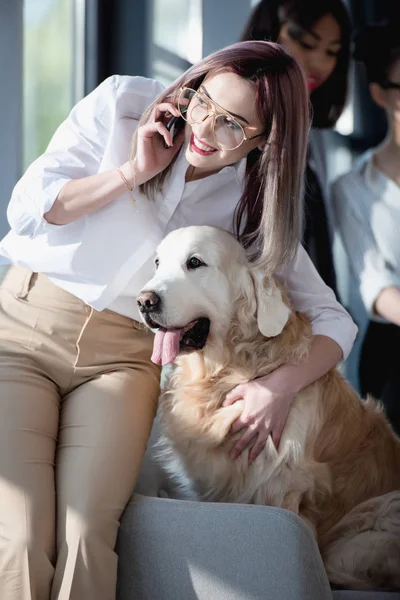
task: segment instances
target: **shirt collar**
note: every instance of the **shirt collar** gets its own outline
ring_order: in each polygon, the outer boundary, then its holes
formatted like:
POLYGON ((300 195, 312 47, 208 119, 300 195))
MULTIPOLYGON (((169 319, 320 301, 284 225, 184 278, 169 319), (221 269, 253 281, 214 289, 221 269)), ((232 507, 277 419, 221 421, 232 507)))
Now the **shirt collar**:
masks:
MULTIPOLYGON (((218 172, 212 175, 210 175, 208 179, 212 177, 219 177, 224 176, 230 179, 235 177, 239 185, 242 186, 244 182, 245 174, 246 170, 247 158, 245 157, 240 160, 232 165, 225 166, 218 172)), ((189 167, 189 163, 186 158, 185 151, 186 146, 184 144, 179 152, 175 165, 175 167, 184 178, 187 168, 189 167)))
POLYGON ((385 177, 384 174, 377 170, 374 164, 374 155, 372 151, 368 153, 366 161, 364 164, 364 175, 366 182, 369 187, 374 188, 378 187, 383 182, 381 176, 385 177))
POLYGON ((376 167, 374 163, 374 151, 373 149, 364 154, 364 159, 360 165, 361 171, 368 187, 377 197, 384 198, 384 197, 388 200, 394 199, 398 204, 398 199, 400 195, 400 188, 384 173, 378 169, 376 167))

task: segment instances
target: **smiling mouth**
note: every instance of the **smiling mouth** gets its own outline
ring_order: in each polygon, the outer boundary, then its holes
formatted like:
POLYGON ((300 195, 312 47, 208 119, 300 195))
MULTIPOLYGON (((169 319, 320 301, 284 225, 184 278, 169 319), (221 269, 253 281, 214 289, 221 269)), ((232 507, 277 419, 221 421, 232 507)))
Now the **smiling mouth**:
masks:
POLYGON ((217 150, 217 149, 201 141, 195 136, 193 132, 192 132, 190 140, 190 146, 192 150, 203 156, 211 155, 212 154, 218 151, 217 150))
POLYGON ((191 351, 200 350, 205 346, 210 329, 210 320, 205 317, 201 317, 180 328, 166 328, 160 325, 147 314, 145 317, 146 324, 152 329, 156 329, 151 360, 156 364, 163 365, 169 364, 175 360, 179 353, 191 351))
POLYGON ((316 89, 320 86, 322 82, 321 78, 313 76, 308 76, 307 79, 307 84, 308 88, 310 91, 314 91, 316 89))

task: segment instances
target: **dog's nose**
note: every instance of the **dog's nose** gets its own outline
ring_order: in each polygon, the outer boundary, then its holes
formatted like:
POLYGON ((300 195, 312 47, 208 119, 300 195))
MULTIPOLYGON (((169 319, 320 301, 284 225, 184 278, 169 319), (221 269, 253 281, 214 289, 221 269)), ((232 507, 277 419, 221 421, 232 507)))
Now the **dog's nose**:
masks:
POLYGON ((151 291, 146 291, 139 294, 136 299, 139 310, 143 313, 148 312, 152 310, 159 304, 160 300, 159 296, 155 292, 151 291))

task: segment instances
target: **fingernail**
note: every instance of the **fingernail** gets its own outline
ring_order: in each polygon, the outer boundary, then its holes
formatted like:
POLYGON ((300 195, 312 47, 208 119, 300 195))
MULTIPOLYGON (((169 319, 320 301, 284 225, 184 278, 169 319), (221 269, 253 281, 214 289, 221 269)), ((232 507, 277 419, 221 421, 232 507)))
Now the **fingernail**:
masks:
POLYGON ((236 459, 238 455, 236 452, 231 452, 230 456, 232 459, 236 459))

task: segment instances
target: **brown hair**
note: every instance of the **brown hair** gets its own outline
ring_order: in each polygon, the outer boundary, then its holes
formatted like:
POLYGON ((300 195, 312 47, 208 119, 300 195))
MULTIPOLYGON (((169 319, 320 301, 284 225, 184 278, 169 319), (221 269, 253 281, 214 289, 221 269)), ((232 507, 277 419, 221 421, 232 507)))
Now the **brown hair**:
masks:
POLYGON ((292 21, 305 30, 309 30, 313 25, 325 15, 330 14, 335 18, 339 25, 341 32, 341 48, 338 54, 336 67, 328 79, 311 94, 310 98, 313 108, 313 120, 312 125, 317 128, 329 128, 335 125, 343 110, 347 98, 351 35, 351 26, 349 14, 342 0, 261 0, 256 6, 250 16, 241 36, 241 40, 270 40, 275 42, 279 40, 280 31, 283 24, 292 21))
MULTIPOLYGON (((252 83, 255 89, 258 114, 265 125, 265 145, 262 151, 257 148, 248 153, 244 190, 235 212, 235 233, 244 246, 254 248, 254 255, 270 273, 293 258, 296 252, 301 234, 301 229, 304 170, 309 129, 309 102, 305 78, 297 63, 278 44, 260 41, 237 43, 214 53, 192 67, 159 96, 143 115, 138 125, 142 125, 148 121, 155 105, 175 96, 177 91, 184 85, 197 90, 208 74, 220 71, 230 71, 252 83)), ((154 197, 155 192, 160 191, 171 169, 172 162, 164 171, 141 186, 141 190, 150 198, 154 197)), ((136 149, 137 138, 136 132, 133 139, 133 155, 136 149)))

